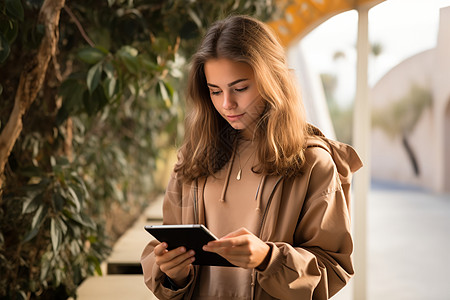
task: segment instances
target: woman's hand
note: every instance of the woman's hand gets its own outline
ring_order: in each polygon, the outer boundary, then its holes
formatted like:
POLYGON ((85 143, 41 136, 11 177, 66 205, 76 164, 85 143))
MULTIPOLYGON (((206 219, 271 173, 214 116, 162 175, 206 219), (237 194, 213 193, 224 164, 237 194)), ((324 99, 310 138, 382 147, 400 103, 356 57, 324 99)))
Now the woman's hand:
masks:
POLYGON ((180 247, 172 250, 167 250, 167 244, 163 242, 158 245, 154 248, 155 260, 156 264, 160 267, 161 271, 165 273, 172 281, 180 287, 184 287, 187 283, 187 281, 191 266, 191 264, 195 259, 195 254, 193 250, 187 251, 184 247, 180 247))
POLYGON ((264 242, 245 228, 242 228, 229 234, 216 241, 209 242, 207 245, 203 246, 204 251, 214 252, 222 256, 234 265, 245 268, 250 268, 263 267, 260 269, 265 269, 266 259, 270 251, 270 246, 264 242))

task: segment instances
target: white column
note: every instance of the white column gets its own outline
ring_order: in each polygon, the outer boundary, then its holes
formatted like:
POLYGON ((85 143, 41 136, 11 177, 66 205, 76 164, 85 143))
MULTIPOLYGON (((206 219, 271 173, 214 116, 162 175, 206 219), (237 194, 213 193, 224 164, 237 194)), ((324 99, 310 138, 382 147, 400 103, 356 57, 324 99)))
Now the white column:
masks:
POLYGON ((354 252, 355 276, 353 280, 353 299, 358 300, 363 300, 367 299, 367 200, 370 187, 370 164, 369 160, 370 130, 371 124, 370 105, 368 97, 368 62, 369 50, 368 27, 368 16, 369 6, 357 7, 358 13, 357 62, 357 71, 355 102, 354 106, 353 129, 353 145, 363 161, 364 167, 355 174, 353 185, 353 215, 355 251, 354 252))

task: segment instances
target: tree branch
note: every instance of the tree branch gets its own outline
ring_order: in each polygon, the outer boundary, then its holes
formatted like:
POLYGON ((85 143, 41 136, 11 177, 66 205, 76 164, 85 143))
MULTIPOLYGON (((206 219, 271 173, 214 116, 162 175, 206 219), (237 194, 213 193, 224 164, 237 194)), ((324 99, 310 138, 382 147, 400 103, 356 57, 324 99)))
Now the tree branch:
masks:
POLYGON ((89 37, 85 31, 81 24, 76 17, 72 11, 68 6, 65 6, 64 9, 66 12, 70 17, 77 27, 80 33, 85 40, 91 47, 95 47, 95 45, 94 43, 89 37))
POLYGON ((8 121, 0 135, 0 189, 3 186, 5 165, 16 141, 21 133, 23 127, 22 118, 34 101, 44 82, 45 76, 50 60, 55 53, 59 35, 58 27, 61 9, 64 8, 65 0, 45 0, 41 8, 39 15, 38 23, 43 24, 46 29, 36 56, 25 66, 21 74, 14 102, 14 106, 8 121))

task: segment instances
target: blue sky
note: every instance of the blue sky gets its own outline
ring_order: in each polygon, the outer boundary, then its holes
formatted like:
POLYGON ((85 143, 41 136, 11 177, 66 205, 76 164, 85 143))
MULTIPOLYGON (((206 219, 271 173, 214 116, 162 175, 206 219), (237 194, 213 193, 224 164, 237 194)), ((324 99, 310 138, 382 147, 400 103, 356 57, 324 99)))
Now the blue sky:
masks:
MULTIPOLYGON (((371 9, 369 13, 369 38, 371 43, 380 43, 384 49, 379 58, 369 60, 369 81, 372 86, 379 78, 393 67, 405 59, 422 51, 435 47, 437 38, 440 8, 450 6, 450 0, 388 0, 371 9)), ((328 20, 303 38, 301 42, 305 57, 311 69, 318 73, 332 73, 338 77, 338 86, 336 92, 336 99, 344 106, 350 104, 354 95, 355 84, 357 20, 358 16, 356 11, 349 11, 338 15, 328 20), (337 61, 333 61, 333 55, 338 51, 345 53, 345 58, 337 61)))

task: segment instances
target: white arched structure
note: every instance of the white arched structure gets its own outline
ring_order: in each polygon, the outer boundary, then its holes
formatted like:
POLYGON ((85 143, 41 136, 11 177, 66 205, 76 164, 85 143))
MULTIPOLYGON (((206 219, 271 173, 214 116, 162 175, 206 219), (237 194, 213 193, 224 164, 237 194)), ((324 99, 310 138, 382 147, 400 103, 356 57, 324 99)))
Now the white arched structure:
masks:
POLYGON ((335 132, 332 124, 321 81, 319 75, 311 71, 306 61, 302 49, 301 42, 290 47, 287 52, 289 66, 294 72, 299 84, 303 102, 307 114, 308 122, 319 128, 328 138, 335 139, 335 132))
POLYGON ((450 192, 450 155, 448 155, 449 152, 450 154, 450 97, 448 100, 447 109, 445 110, 444 123, 444 129, 443 133, 444 135, 444 153, 448 153, 444 157, 444 167, 445 165, 444 174, 444 186, 443 190, 446 192, 450 192))

